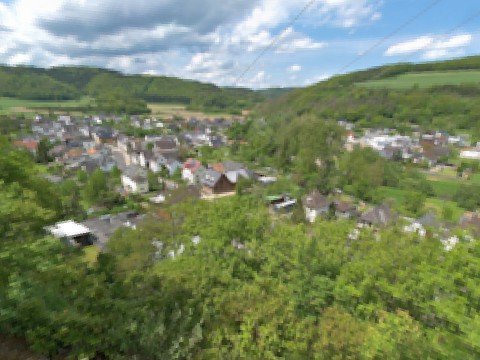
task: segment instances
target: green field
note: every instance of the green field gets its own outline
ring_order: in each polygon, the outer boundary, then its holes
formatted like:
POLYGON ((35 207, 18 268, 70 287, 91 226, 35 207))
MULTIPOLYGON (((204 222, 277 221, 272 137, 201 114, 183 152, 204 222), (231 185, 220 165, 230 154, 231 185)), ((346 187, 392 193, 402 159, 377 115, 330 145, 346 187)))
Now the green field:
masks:
POLYGON ((435 86, 450 85, 472 84, 476 84, 480 83, 480 70, 459 70, 457 71, 428 72, 403 74, 398 76, 379 80, 375 80, 358 83, 357 85, 372 88, 406 89, 413 88, 416 84, 420 88, 427 88, 435 86))
MULTIPOLYGON (((441 199, 437 198, 427 198, 425 203, 425 207, 427 210, 431 210, 439 216, 441 215, 443 209, 446 205, 450 206, 453 210, 453 221, 458 222, 463 214, 465 210, 461 208, 454 202, 441 199)), ((406 191, 401 189, 397 189, 388 187, 381 187, 381 194, 387 199, 393 200, 397 209, 400 209, 405 197, 406 191)))
POLYGON ((49 101, 27 100, 12 98, 0 97, 0 113, 26 113, 35 112, 39 110, 47 111, 49 108, 53 108, 55 110, 66 109, 80 107, 89 105, 91 102, 91 98, 87 97, 84 97, 78 100, 58 101, 49 101))
POLYGON ((455 194, 460 186, 462 185, 462 181, 429 181, 433 189, 433 190, 437 197, 444 198, 452 198, 455 194))

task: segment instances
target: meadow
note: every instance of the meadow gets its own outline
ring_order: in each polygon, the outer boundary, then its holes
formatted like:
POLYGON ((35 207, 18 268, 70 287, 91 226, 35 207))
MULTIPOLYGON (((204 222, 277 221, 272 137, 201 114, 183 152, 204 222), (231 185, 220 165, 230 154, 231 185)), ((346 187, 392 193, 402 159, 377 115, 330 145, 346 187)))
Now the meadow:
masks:
POLYGON ((238 115, 234 115, 226 113, 204 113, 206 112, 188 110, 185 105, 179 104, 149 103, 148 106, 152 113, 152 115, 158 116, 164 118, 178 116, 188 119, 188 118, 213 119, 218 118, 222 118, 229 119, 242 117, 238 115))
POLYGON ((13 113, 21 113, 44 112, 50 109, 57 111, 73 109, 80 107, 88 106, 91 102, 91 98, 87 97, 84 97, 78 100, 58 101, 49 101, 29 100, 25 100, 14 98, 0 97, 0 113, 6 114, 13 113))
MULTIPOLYGON (((428 197, 425 202, 425 211, 432 211, 440 217, 443 209, 445 206, 449 206, 453 211, 453 221, 458 222, 463 214, 465 210, 460 207, 454 202, 441 199, 434 197, 428 197)), ((381 187, 380 193, 387 199, 391 200, 394 204, 397 209, 401 209, 403 203, 407 192, 407 190, 405 190, 387 187, 381 187)))
POLYGON ((476 84, 480 83, 480 70, 456 70, 454 71, 433 71, 418 73, 409 73, 389 78, 369 81, 357 83, 357 86, 372 88, 405 89, 409 89, 415 86, 422 88, 428 88, 436 86, 449 85, 476 84))

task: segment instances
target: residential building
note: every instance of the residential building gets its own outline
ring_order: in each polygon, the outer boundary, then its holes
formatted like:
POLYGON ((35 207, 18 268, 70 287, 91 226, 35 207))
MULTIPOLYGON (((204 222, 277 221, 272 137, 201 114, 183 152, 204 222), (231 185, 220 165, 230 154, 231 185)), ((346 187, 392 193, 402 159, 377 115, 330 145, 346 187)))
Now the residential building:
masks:
POLYGON ((385 227, 396 219, 396 216, 391 209, 387 204, 382 204, 371 209, 362 214, 360 218, 360 223, 366 226, 370 226, 385 227))
POLYGON ((202 165, 200 161, 193 159, 187 159, 187 161, 183 164, 182 169, 182 178, 190 184, 194 185, 199 184, 206 170, 204 166, 202 165))
POLYGON ((207 195, 214 195, 227 193, 234 192, 236 187, 236 182, 232 182, 226 175, 212 169, 207 169, 204 174, 201 181, 202 188, 202 192, 207 195))
POLYGON ((315 191, 308 195, 304 198, 303 203, 306 219, 311 223, 315 222, 316 218, 319 216, 327 214, 330 208, 331 202, 327 197, 323 195, 316 189, 315 191))
POLYGON ((127 193, 147 193, 149 190, 148 183, 147 170, 142 168, 138 166, 130 165, 132 166, 127 166, 125 170, 122 175, 121 179, 123 187, 127 193))

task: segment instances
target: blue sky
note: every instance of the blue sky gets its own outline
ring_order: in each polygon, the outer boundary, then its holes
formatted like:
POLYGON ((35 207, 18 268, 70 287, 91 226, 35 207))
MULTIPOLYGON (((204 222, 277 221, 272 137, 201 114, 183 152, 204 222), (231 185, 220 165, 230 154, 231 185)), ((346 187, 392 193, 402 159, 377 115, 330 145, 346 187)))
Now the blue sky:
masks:
POLYGON ((0 0, 0 63, 15 65, 23 64, 47 67, 63 65, 86 65, 112 68, 127 73, 170 75, 231 86, 260 53, 280 34, 281 40, 240 79, 239 85, 257 88, 276 86, 303 86, 325 79, 341 71, 345 72, 402 61, 420 62, 454 58, 480 53, 480 15, 459 27, 467 19, 480 11, 480 0, 317 0, 291 28, 288 24, 308 1, 292 0, 154 0, 0 0), (380 43, 383 38, 410 20, 432 3, 431 8, 393 36, 380 43), (375 48, 349 67, 344 67, 377 43, 375 48))

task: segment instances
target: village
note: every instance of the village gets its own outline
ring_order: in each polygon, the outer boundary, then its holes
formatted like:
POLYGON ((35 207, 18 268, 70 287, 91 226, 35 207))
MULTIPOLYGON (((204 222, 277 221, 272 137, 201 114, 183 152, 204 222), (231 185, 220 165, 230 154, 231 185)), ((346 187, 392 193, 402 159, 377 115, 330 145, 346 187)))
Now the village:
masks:
MULTIPOLYGON (((55 120, 38 114, 33 121, 30 134, 15 140, 15 146, 36 153, 42 140, 49 142, 50 170, 42 176, 54 183, 60 183, 81 171, 89 176, 99 169, 105 173, 119 171, 120 183, 116 190, 119 196, 133 198, 136 205, 122 209, 95 208, 87 209, 88 218, 78 222, 71 219, 46 227, 47 232, 73 246, 95 245, 102 251, 106 251, 109 238, 118 229, 124 227, 135 229, 146 217, 149 209, 182 201, 189 197, 206 201, 213 201, 240 193, 246 187, 270 188, 281 177, 289 177, 272 168, 259 168, 257 164, 247 164, 229 159, 228 149, 234 142, 228 138, 228 130, 233 124, 245 122, 242 118, 227 120, 222 118, 206 119, 164 119, 133 116, 126 118, 105 115, 78 117, 60 114, 55 120), (221 161, 206 162, 201 153, 207 149, 212 149, 222 156, 221 161)), ((387 201, 375 206, 346 195, 339 189, 335 194, 325 195, 316 190, 298 197, 286 192, 260 192, 274 219, 290 218, 293 212, 302 209, 304 221, 312 223, 322 218, 357 221, 357 228, 349 235, 356 239, 362 227, 381 228, 393 223, 401 224, 403 230, 424 236, 432 230, 447 249, 451 249, 458 240, 455 229, 472 230, 475 235, 480 233, 480 213, 466 212, 455 226, 445 224, 431 211, 416 219, 398 214, 387 201)), ((412 162, 431 174, 458 166, 448 161, 451 151, 458 151, 460 159, 480 160, 480 145, 471 146, 468 136, 451 136, 443 132, 425 133, 415 132, 410 136, 401 135, 390 129, 357 131, 351 123, 339 120, 338 125, 344 129, 345 150, 352 151, 355 147, 370 148, 386 159, 412 162)), ((459 176, 469 176, 465 170, 459 176)))

